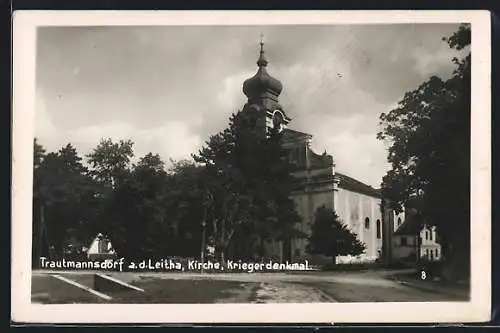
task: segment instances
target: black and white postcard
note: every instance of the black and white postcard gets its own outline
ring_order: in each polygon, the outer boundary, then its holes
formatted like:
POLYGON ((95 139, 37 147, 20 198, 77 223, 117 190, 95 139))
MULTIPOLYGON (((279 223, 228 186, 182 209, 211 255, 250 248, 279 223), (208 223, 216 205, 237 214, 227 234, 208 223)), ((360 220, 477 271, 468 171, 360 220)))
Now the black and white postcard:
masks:
POLYGON ((13 46, 12 320, 18 322, 59 323, 334 323, 472 322, 489 320, 491 284, 490 269, 490 16, 484 11, 281 12, 277 11, 163 12, 22 11, 14 13, 13 46))

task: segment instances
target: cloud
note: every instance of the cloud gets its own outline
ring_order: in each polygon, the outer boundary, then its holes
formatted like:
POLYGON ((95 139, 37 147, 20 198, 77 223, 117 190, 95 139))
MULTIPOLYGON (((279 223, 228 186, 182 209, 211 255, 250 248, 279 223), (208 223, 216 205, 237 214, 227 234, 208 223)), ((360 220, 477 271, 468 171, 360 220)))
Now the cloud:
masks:
POLYGON ((242 106, 245 102, 245 97, 242 91, 242 83, 247 79, 256 73, 249 71, 242 71, 224 78, 222 82, 222 86, 220 90, 216 95, 216 101, 221 108, 221 109, 226 110, 229 112, 234 111, 242 106))
POLYGON ((142 152, 139 156, 143 156, 156 147, 156 151, 152 151, 153 153, 158 152, 166 162, 170 158, 177 160, 188 158, 190 158, 190 154, 196 152, 201 146, 202 140, 198 135, 191 133, 188 126, 183 122, 170 122, 161 127, 150 130, 140 131, 133 136, 136 143, 136 150, 142 152))
POLYGON ((258 42, 260 33, 265 34, 269 73, 284 83, 284 88, 279 100, 292 120, 291 127, 314 135, 313 147, 321 152, 327 149, 344 172, 377 187, 387 167, 385 160, 387 152, 376 138, 380 113, 387 112, 406 91, 414 89, 431 75, 448 75, 453 68, 450 59, 454 54, 440 38, 452 34, 458 26, 453 24, 404 24, 400 25, 277 26, 149 27, 47 27, 39 29, 37 52, 37 115, 36 134, 48 150, 55 150, 70 141, 84 154, 96 146, 102 137, 110 137, 115 140, 131 138, 135 143, 136 155, 141 156, 148 152, 159 153, 165 161, 187 157, 196 151, 204 141, 227 126, 230 114, 241 108, 246 99, 241 90, 243 81, 255 73, 259 47, 258 42))
POLYGON ((60 130, 53 124, 51 114, 47 109, 46 101, 43 95, 42 91, 38 90, 35 97, 35 112, 36 134, 37 139, 43 144, 50 150, 56 149, 55 147, 59 148, 60 136, 60 130))
POLYGON ((348 175, 375 187, 380 187, 381 181, 380 175, 385 173, 390 168, 385 158, 385 150, 383 143, 375 141, 371 135, 356 135, 347 130, 333 135, 325 142, 328 149, 333 155, 336 165, 337 171, 348 175))
POLYGON ((190 152, 194 152, 200 147, 201 139, 196 135, 190 132, 188 126, 182 122, 170 122, 156 128, 150 129, 141 129, 129 123, 116 122, 93 126, 83 127, 76 130, 69 131, 65 134, 69 142, 74 142, 76 146, 86 153, 90 152, 99 142, 103 138, 110 138, 116 142, 120 140, 132 140, 134 143, 135 158, 139 158, 150 152, 159 154, 166 162, 170 158, 176 160, 190 157, 190 152))

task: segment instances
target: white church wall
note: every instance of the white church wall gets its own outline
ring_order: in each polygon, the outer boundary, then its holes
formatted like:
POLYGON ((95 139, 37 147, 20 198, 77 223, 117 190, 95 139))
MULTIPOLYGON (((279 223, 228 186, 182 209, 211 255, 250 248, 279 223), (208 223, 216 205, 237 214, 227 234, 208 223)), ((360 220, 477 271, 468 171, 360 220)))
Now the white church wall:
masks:
MULTIPOLYGON (((380 207, 381 202, 380 198, 374 197, 340 188, 335 192, 337 205, 335 209, 341 220, 357 235, 358 239, 364 243, 366 247, 365 253, 357 257, 357 261, 373 261, 377 259, 382 248, 383 231, 382 224, 382 219, 380 207), (380 221, 380 238, 377 238, 377 221, 380 221), (368 218, 368 224, 365 223, 368 218)), ((339 257, 339 262, 348 261, 352 262, 354 259, 349 256, 339 257)))
POLYGON ((405 219, 405 214, 404 209, 403 211, 399 213, 393 212, 394 220, 393 218, 394 223, 393 227, 393 231, 397 231, 397 230, 403 223, 405 219))

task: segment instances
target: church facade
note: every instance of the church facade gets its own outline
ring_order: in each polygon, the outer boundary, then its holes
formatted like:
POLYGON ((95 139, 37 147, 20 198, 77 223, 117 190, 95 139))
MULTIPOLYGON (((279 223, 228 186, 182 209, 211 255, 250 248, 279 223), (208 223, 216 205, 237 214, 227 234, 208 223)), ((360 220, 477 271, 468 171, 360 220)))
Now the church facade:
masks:
MULTIPOLYGON (((258 125, 265 131, 272 127, 277 128, 283 132, 283 144, 290 152, 290 161, 295 167, 294 175, 299 185, 297 190, 291 194, 302 221, 296 228, 306 234, 310 234, 316 210, 323 205, 335 210, 341 219, 366 247, 365 253, 355 258, 345 257, 336 258, 340 262, 351 261, 373 261, 380 257, 382 249, 382 242, 383 234, 380 191, 346 175, 336 172, 333 157, 327 153, 317 154, 311 148, 312 135, 293 129, 290 118, 279 102, 279 96, 283 88, 282 83, 267 72, 267 62, 261 41, 260 55, 257 62, 258 68, 257 73, 243 83, 243 91, 248 99, 245 109, 259 114, 258 125)), ((292 239, 286 242, 272 242, 267 244, 266 251, 271 256, 282 261, 294 261, 308 258, 307 249, 307 239, 292 239)))

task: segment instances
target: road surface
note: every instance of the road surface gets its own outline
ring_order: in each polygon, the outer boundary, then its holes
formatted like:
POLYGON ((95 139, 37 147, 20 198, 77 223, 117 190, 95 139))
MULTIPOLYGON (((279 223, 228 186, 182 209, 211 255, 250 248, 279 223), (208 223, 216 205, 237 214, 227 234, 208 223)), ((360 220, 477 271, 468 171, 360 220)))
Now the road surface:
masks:
POLYGON ((305 302, 309 303, 324 302, 418 302, 441 301, 468 301, 468 295, 466 291, 460 294, 447 292, 436 288, 427 290, 399 283, 390 278, 394 271, 331 272, 259 273, 220 273, 216 274, 200 273, 113 273, 109 272, 105 274, 126 285, 130 285, 143 292, 133 290, 95 290, 95 271, 75 271, 71 272, 35 271, 32 276, 32 301, 39 303, 258 303, 305 302))

